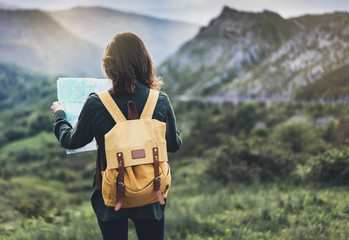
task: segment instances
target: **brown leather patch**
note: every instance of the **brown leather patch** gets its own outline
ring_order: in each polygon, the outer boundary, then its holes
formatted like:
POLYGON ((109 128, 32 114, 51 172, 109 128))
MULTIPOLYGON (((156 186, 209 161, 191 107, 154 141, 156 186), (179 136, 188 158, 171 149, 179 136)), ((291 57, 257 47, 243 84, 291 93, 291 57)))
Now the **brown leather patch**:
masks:
POLYGON ((136 149, 138 150, 133 150, 131 151, 132 157, 132 159, 145 158, 145 150, 143 149, 136 149))

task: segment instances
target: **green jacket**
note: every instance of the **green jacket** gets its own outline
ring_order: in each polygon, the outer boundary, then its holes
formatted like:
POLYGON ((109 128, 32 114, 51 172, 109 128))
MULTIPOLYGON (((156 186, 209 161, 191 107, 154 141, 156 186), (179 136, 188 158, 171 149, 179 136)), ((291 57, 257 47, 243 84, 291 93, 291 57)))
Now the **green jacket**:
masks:
MULTIPOLYGON (((68 149, 74 149, 82 147, 91 142, 95 137, 102 159, 104 162, 103 166, 106 166, 106 160, 104 140, 104 136, 115 124, 115 122, 102 103, 97 94, 91 94, 86 101, 79 116, 78 122, 74 128, 68 122, 64 111, 60 110, 55 113, 54 120, 53 130, 62 147, 68 149)), ((105 206, 100 189, 96 191, 95 184, 96 176, 95 174, 92 188, 91 203, 98 218, 103 221, 108 221, 121 218, 121 217, 140 218, 161 219, 164 214, 165 206, 160 205, 158 202, 141 207, 133 208, 125 208, 121 209, 116 213, 113 207, 109 207, 105 206)), ((164 93, 160 92, 158 101, 154 111, 153 118, 166 123, 167 152, 175 152, 182 147, 182 142, 180 135, 176 128, 176 122, 174 113, 168 96, 164 93)), ((137 82, 135 95, 121 95, 113 98, 123 114, 127 117, 127 102, 132 101, 136 103, 138 113, 140 115, 143 109, 149 93, 149 88, 137 82)))

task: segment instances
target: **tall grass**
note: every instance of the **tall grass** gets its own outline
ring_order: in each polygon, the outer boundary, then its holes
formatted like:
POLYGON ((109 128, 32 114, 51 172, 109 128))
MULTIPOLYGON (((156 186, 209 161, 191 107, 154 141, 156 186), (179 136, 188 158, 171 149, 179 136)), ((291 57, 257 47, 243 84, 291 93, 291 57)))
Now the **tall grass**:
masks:
MULTIPOLYGON (((166 239, 250 239, 349 239, 349 208, 348 201, 349 195, 341 186, 334 189, 324 189, 281 186, 273 184, 251 186, 237 185, 232 188, 226 188, 222 186, 209 189, 198 195, 183 194, 174 187, 168 201, 166 216, 166 239)), ((61 216, 57 216, 50 222, 42 218, 27 220, 20 225, 18 231, 8 239, 42 239, 46 240, 79 239, 101 239, 96 219, 88 203, 84 203, 80 208, 65 210, 61 216)), ((136 234, 130 222, 129 239, 136 239, 136 234)), ((4 234, 1 239, 7 239, 4 234)))

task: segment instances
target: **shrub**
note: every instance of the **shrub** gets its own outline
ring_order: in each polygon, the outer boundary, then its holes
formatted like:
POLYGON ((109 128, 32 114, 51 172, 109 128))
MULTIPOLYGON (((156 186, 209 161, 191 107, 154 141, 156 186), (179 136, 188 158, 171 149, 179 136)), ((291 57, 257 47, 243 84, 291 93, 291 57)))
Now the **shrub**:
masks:
POLYGON ((255 125, 257 114, 257 107, 255 104, 251 103, 245 103, 238 107, 237 106, 233 122, 234 120, 234 132, 236 135, 243 134, 247 135, 249 134, 251 130, 255 125))
POLYGON ((251 131, 250 136, 255 136, 265 138, 268 136, 268 128, 261 126, 258 126, 254 127, 251 131))
POLYGON ((45 113, 43 113, 33 112, 27 119, 27 124, 29 129, 29 133, 30 135, 34 135, 42 131, 51 131, 52 127, 52 122, 50 116, 45 113))
POLYGON ((343 151, 336 149, 332 149, 311 159, 304 167, 309 169, 307 175, 307 179, 311 181, 324 183, 335 184, 340 185, 349 184, 349 149, 346 149, 343 151))
POLYGON ((62 168, 57 169, 56 167, 46 171, 40 172, 40 177, 44 178, 45 179, 52 179, 60 181, 65 183, 69 183, 74 181, 77 180, 79 172, 75 172, 71 170, 65 169, 60 169, 62 168))
POLYGON ((48 210, 48 205, 44 198, 48 196, 48 195, 42 192, 39 193, 39 192, 35 190, 31 190, 27 191, 23 190, 22 191, 21 193, 14 193, 12 197, 12 202, 13 208, 19 212, 24 216, 28 218, 36 217, 34 218, 36 218, 40 216, 46 217, 49 211, 48 210))
MULTIPOLYGON (((0 147, 1 147, 6 144, 4 143, 7 143, 7 140, 3 133, 0 133, 0 147)), ((1 128, 1 124, 0 126, 1 128)))
POLYGON ((27 136, 27 129, 22 127, 12 127, 14 128, 9 128, 4 131, 5 143, 8 142, 9 142, 23 138, 26 136, 27 136))
POLYGON ((300 152, 305 151, 311 148, 311 144, 315 142, 317 138, 315 133, 311 126, 306 123, 300 122, 286 122, 276 126, 273 135, 274 140, 279 141, 288 145, 295 152, 300 152))
POLYGON ((339 135, 339 139, 340 143, 347 145, 349 144, 349 117, 344 117, 346 118, 341 118, 339 121, 339 123, 336 129, 339 135))
POLYGON ((211 161, 206 174, 215 179, 226 183, 232 181, 249 183, 256 182, 273 181, 287 178, 292 170, 293 171, 297 159, 292 157, 292 153, 286 151, 267 144, 265 143, 264 139, 258 139, 254 141, 233 141, 229 144, 227 144, 218 149, 215 156, 211 161))
POLYGON ((337 122, 332 121, 327 123, 323 126, 322 138, 327 142, 334 143, 336 143, 338 140, 339 135, 338 132, 339 132, 337 128, 336 130, 338 124, 335 123, 337 122))

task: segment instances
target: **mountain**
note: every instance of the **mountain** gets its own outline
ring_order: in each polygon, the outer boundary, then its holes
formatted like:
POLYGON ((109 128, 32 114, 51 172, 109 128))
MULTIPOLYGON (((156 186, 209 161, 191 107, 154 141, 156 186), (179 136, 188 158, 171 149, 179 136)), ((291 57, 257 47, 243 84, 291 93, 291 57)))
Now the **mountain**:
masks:
MULTIPOLYGON (((344 67, 349 61, 349 13, 336 13, 285 19, 275 13, 268 11, 258 13, 242 12, 225 7, 220 15, 207 26, 202 28, 196 37, 182 46, 178 52, 170 57, 159 67, 158 71, 164 78, 165 90, 174 95, 199 96, 209 96, 224 99, 240 99, 253 98, 283 100, 291 100, 303 94, 296 94, 309 84, 324 78, 325 75, 344 67)), ((341 71, 342 74, 348 71, 341 71)))
POLYGON ((0 9, 9 9, 7 10, 11 9, 12 10, 18 9, 20 8, 16 6, 11 4, 5 4, 1 2, 0 3, 0 9))
POLYGON ((44 12, 36 10, 0 10, 0 62, 7 63, 13 63, 31 70, 62 75, 87 76, 102 76, 101 65, 102 49, 74 35, 66 30, 49 16, 44 12))
POLYGON ((186 41, 192 38, 197 33, 199 29, 198 25, 175 21, 171 21, 137 14, 130 13, 99 7, 77 7, 72 9, 64 11, 48 12, 51 17, 71 32, 104 49, 109 41, 113 38, 116 33, 128 31, 132 32, 140 36, 145 43, 156 65, 172 54, 186 41))

